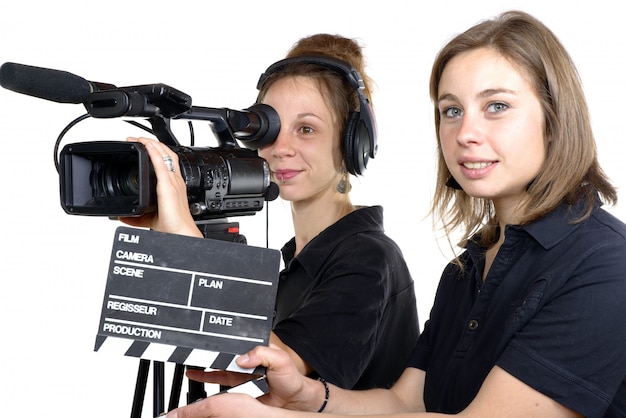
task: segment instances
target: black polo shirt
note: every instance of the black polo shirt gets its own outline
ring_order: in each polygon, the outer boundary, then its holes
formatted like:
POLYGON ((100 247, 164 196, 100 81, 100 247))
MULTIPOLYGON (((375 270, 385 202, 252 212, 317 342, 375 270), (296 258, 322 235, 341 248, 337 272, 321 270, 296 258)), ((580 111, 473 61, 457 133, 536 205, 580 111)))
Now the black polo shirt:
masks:
POLYGON ((400 249, 383 231, 383 208, 376 206, 361 208, 344 217, 318 235, 294 259, 295 246, 293 238, 282 250, 286 268, 281 272, 276 305, 276 312, 273 330, 281 340, 296 352, 321 376, 330 382, 344 388, 388 387, 397 379, 405 367, 418 335, 418 325, 414 284, 400 249))
POLYGON ((571 223, 582 212, 562 206, 551 214, 529 225, 507 227, 504 241, 484 283, 481 278, 484 267, 484 249, 470 242, 461 258, 467 269, 462 273, 457 266, 450 264, 443 273, 431 314, 412 356, 410 366, 427 371, 424 399, 428 410, 449 413, 460 412, 472 401, 490 370, 496 364, 528 385, 587 417, 625 417, 626 411, 626 225, 597 206, 590 217, 581 223, 571 223))

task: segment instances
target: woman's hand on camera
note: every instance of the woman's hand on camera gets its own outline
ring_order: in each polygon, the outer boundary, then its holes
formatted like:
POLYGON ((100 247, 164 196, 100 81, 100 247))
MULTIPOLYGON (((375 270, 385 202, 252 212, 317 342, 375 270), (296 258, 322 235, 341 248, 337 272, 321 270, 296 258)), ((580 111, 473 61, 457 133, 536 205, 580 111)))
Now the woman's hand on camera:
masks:
POLYGON ((180 172, 178 157, 168 146, 156 140, 145 138, 128 138, 127 141, 138 142, 144 145, 150 157, 157 180, 157 211, 137 217, 121 217, 120 221, 132 226, 149 228, 157 231, 191 236, 202 237, 201 231, 197 228, 189 209, 186 184, 180 172))

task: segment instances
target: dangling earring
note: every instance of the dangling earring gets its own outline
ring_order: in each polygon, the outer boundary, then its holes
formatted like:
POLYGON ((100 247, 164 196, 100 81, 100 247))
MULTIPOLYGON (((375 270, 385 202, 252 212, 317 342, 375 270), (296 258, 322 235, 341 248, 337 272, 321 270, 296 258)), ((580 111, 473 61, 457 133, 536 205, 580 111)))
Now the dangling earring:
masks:
POLYGON ((345 168, 343 168, 342 173, 341 179, 337 185, 337 191, 341 194, 345 194, 347 190, 348 185, 347 180, 347 174, 345 168))

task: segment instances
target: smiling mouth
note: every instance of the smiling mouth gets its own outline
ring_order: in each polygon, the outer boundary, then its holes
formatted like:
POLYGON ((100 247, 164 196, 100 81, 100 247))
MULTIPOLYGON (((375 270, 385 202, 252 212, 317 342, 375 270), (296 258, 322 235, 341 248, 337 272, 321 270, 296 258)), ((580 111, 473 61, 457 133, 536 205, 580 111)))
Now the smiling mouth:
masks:
POLYGON ((465 168, 474 170, 481 169, 485 168, 493 164, 493 162, 465 162, 461 164, 465 167, 465 168))

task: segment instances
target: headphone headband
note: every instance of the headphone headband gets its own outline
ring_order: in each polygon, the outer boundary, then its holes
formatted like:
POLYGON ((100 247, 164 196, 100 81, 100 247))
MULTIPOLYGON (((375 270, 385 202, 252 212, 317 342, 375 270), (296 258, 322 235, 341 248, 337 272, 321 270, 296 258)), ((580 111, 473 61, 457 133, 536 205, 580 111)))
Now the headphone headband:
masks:
POLYGON ((299 63, 305 63, 317 65, 327 68, 345 76, 352 88, 356 90, 359 94, 363 94, 365 87, 361 74, 351 65, 345 61, 329 56, 316 54, 314 55, 303 55, 294 57, 286 58, 276 62, 266 69, 266 70, 260 77, 257 84, 257 89, 260 90, 267 79, 272 74, 282 70, 290 64, 299 63))

